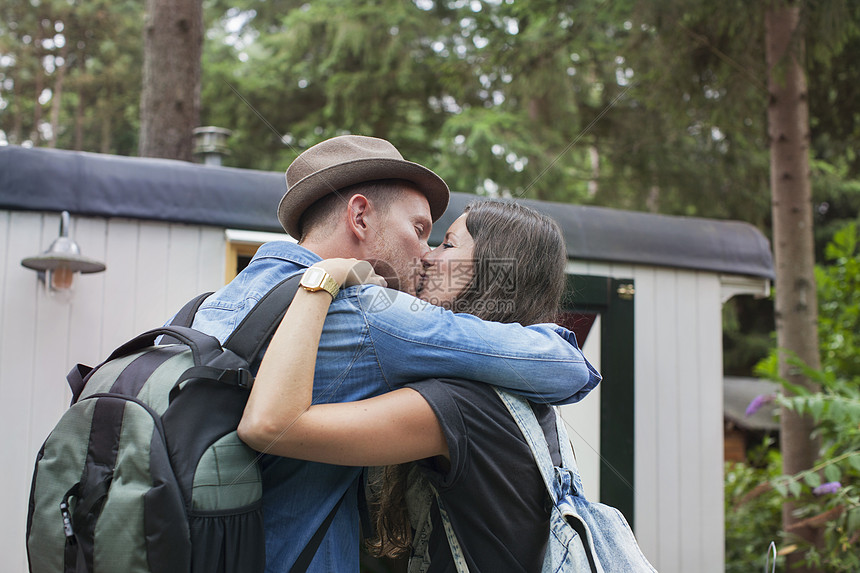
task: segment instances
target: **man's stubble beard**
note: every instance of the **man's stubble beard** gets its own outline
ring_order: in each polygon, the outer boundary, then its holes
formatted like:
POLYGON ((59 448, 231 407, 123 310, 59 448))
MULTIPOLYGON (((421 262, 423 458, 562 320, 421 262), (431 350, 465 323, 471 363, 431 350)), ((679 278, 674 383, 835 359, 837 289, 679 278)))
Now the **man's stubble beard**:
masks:
POLYGON ((375 250, 373 259, 369 260, 375 272, 386 279, 389 288, 401 291, 414 296, 416 287, 416 283, 420 266, 418 261, 407 261, 399 252, 398 245, 382 236, 379 243, 379 248, 375 250))

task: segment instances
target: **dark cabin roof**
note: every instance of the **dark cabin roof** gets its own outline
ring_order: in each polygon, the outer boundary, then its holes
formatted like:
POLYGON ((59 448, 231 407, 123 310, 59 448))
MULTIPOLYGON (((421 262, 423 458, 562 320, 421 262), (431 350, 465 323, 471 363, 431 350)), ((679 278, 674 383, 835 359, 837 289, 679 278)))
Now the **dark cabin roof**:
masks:
MULTIPOLYGON (((284 173, 207 166, 171 160, 127 157, 49 149, 28 149, 15 146, 0 147, 0 209, 59 212, 65 209, 73 214, 106 217, 122 217, 263 231, 282 232, 276 213, 278 203, 285 190, 284 173)), ((594 207, 523 200, 521 201, 554 218, 562 228, 570 257, 581 260, 627 263, 701 270, 773 278, 773 263, 768 241, 758 229, 743 222, 659 215, 594 207)), ((434 226, 431 243, 439 244, 446 228, 469 202, 479 198, 470 194, 452 193, 449 209, 434 226)))

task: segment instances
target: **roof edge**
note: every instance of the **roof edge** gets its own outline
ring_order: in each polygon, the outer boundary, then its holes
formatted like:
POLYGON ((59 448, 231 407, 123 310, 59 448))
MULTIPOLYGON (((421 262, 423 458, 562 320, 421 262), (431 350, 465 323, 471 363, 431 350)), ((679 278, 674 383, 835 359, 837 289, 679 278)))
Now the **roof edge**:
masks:
MULTIPOLYGON (((64 210, 84 216, 123 217, 261 231, 282 232, 276 209, 287 188, 283 173, 203 165, 167 159, 141 158, 52 149, 0 146, 0 209, 60 212, 64 210)), ((569 256, 573 259, 692 269, 774 279, 773 260, 768 240, 756 227, 746 222, 663 215, 596 207, 518 199, 557 221, 563 232, 569 256)), ((445 229, 461 213, 466 204, 482 197, 463 193, 452 193, 448 209, 434 227, 431 241, 440 242, 445 229)))

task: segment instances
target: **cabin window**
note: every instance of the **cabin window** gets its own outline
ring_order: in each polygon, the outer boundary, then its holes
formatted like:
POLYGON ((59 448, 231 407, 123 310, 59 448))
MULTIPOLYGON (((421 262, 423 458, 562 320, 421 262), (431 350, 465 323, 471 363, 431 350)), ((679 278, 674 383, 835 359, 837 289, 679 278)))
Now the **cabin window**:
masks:
POLYGON ((226 251, 225 284, 229 282, 248 265, 259 247, 263 244, 270 241, 288 241, 295 242, 294 238, 282 233, 272 233, 227 229, 226 234, 226 251))

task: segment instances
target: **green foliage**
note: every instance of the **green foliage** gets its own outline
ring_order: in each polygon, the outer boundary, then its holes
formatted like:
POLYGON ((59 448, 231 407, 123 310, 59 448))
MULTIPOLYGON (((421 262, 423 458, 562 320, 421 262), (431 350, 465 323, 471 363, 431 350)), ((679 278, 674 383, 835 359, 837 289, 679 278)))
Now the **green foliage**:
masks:
MULTIPOLYGON (((673 40, 676 30, 657 26, 663 15, 631 1, 542 2, 381 1, 345 3, 321 0, 305 3, 281 1, 275 9, 258 0, 226 4, 215 0, 207 4, 210 29, 204 60, 203 122, 232 128, 230 165, 281 170, 303 147, 343 132, 372 134, 394 140, 408 158, 434 166, 455 190, 693 215, 740 218, 761 224, 768 219, 767 156, 759 93, 737 80, 738 90, 719 86, 727 77, 708 60, 697 63, 695 85, 672 84, 688 74, 666 65, 685 57, 673 40)), ((682 4, 685 26, 698 19, 706 25, 711 16, 682 4)), ((740 56, 750 54, 746 38, 735 49, 740 56)))
POLYGON ((748 296, 736 296, 724 303, 722 311, 723 337, 723 371, 726 376, 750 376, 756 364, 766 357, 775 345, 773 301, 769 298, 759 298, 748 296))
POLYGON ((441 118, 449 113, 428 103, 444 94, 443 84, 449 79, 430 43, 445 27, 441 21, 426 18, 423 12, 411 4, 394 0, 345 4, 329 0, 304 4, 286 3, 283 12, 258 11, 260 2, 244 2, 248 9, 231 8, 214 21, 212 29, 232 45, 205 46, 207 59, 216 49, 217 67, 203 67, 204 121, 233 129, 231 165, 282 170, 301 150, 321 140, 344 133, 361 133, 392 139, 408 158, 433 164, 441 118), (237 21, 244 21, 239 31, 235 30, 237 21))
POLYGON ((0 109, 0 130, 10 144, 41 145, 124 154, 136 152, 142 65, 143 3, 131 0, 112 1, 100 0, 43 0, 36 2, 13 0, 0 4, 0 109))
MULTIPOLYGON (((822 370, 811 370, 795 357, 788 357, 788 363, 820 388, 815 392, 780 379, 777 373, 777 352, 773 353, 758 365, 758 374, 780 381, 790 393, 776 398, 782 407, 812 418, 822 445, 818 465, 795 475, 777 475, 781 464, 777 457, 771 458, 758 483, 748 483, 742 497, 763 483, 769 483, 773 491, 757 496, 781 504, 784 498, 795 502, 797 517, 820 529, 822 543, 811 547, 789 532, 782 534, 783 544, 789 547, 794 544, 804 551, 808 563, 824 571, 843 572, 860 570, 860 556, 855 550, 860 534, 860 403, 860 366, 857 355, 860 333, 860 246, 857 224, 850 224, 835 233, 826 250, 829 265, 816 267, 819 307, 819 326, 822 356, 822 370)), ((751 531, 757 547, 773 536, 772 532, 763 530, 759 533, 751 531)), ((746 562, 740 554, 736 558, 739 565, 746 562)))
MULTIPOLYGON (((401 0, 203 0, 206 28, 201 81, 201 123, 231 128, 229 166, 281 171, 305 147, 340 133, 363 133, 392 139, 408 158, 434 167, 455 190, 749 221, 766 230, 770 219, 761 9, 741 0, 713 4, 694 0, 642 3, 631 0, 523 1, 401 0)), ((66 0, 11 0, 0 4, 0 129, 10 142, 127 154, 136 153, 142 53, 143 2, 66 0), (65 69, 64 93, 39 105, 36 89, 54 91, 65 69), (54 67, 64 47, 33 40, 58 34, 66 40, 67 57, 54 67), (55 133, 47 138, 56 99, 59 111, 55 133)), ((823 240, 829 239, 832 225, 860 214, 860 189, 850 182, 860 176, 858 157, 860 64, 857 59, 859 8, 842 0, 824 0, 807 5, 812 123, 813 174, 823 240)))
MULTIPOLYGON (((203 122, 232 128, 230 165, 281 171, 300 150, 324 138, 347 132, 377 135, 393 140, 408 158, 431 165, 458 191, 594 204, 634 210, 746 220, 766 229, 770 216, 768 145, 763 109, 765 105, 762 12, 739 0, 721 4, 721 10, 696 0, 651 3, 588 1, 463 2, 458 0, 416 1, 383 0, 374 2, 210 0, 206 3, 209 32, 204 50, 203 122)), ((831 83, 841 96, 857 84, 834 74, 823 55, 814 60, 822 76, 810 82, 823 125, 832 126, 832 105, 819 105, 831 83)), ((836 139, 816 138, 829 166, 851 151, 843 145, 854 133, 841 128, 836 139)), ((828 19, 834 1, 809 11, 811 37, 826 29, 832 35, 841 18, 828 19)), ((853 171, 846 169, 824 180, 816 200, 841 212, 833 192, 853 171)), ((842 25, 838 43, 828 36, 828 53, 838 56, 852 44, 850 29, 842 25)))
POLYGON ((844 378, 860 382, 860 336, 857 329, 860 324, 860 244, 857 224, 849 224, 834 234, 833 240, 826 246, 825 255, 830 265, 816 269, 816 280, 822 300, 819 311, 819 326, 822 356, 826 372, 839 375, 844 378))
POLYGON ((815 207, 815 227, 816 260, 825 262, 830 259, 825 252, 826 245, 833 239, 835 233, 851 222, 860 221, 860 180, 854 178, 850 164, 855 155, 853 149, 843 155, 834 159, 833 163, 820 159, 812 161, 813 198, 815 207))
POLYGON ((762 484, 766 484, 777 475, 780 462, 778 451, 764 447, 760 449, 764 454, 757 467, 753 464, 739 464, 727 463, 725 469, 725 573, 743 573, 760 570, 764 562, 768 547, 771 541, 779 544, 780 540, 782 499, 777 495, 756 495, 762 488, 762 484))
POLYGON ((856 449, 835 457, 826 450, 822 457, 826 460, 811 469, 792 476, 780 476, 769 482, 782 498, 793 498, 796 503, 796 515, 804 522, 821 531, 821 543, 812 545, 789 533, 783 535, 786 544, 793 543, 803 550, 806 562, 822 571, 831 572, 855 572, 860 570, 860 557, 855 548, 860 532, 860 488, 856 485, 860 476, 860 450, 856 449))

